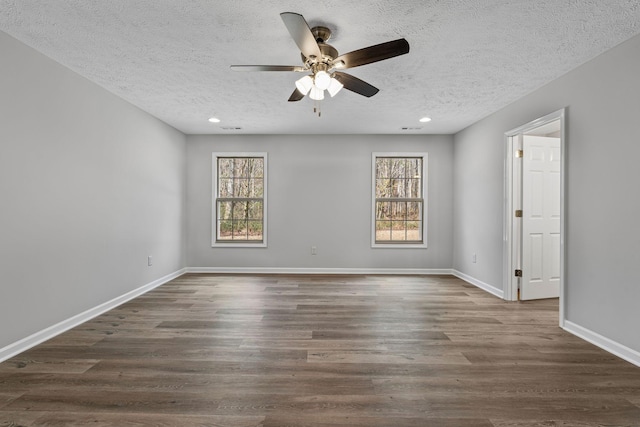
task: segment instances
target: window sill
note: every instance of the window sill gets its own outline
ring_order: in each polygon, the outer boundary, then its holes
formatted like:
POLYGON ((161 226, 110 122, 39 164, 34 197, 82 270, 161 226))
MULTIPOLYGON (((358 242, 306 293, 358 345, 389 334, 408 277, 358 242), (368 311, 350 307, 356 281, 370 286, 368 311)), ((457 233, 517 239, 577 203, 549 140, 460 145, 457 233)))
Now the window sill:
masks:
POLYGON ((374 243, 370 246, 374 249, 427 249, 429 246, 425 243, 405 243, 407 244, 401 243, 374 243))
POLYGON ((242 242, 244 243, 212 243, 212 248, 266 248, 267 246, 268 245, 264 242, 256 243, 246 243, 242 242))

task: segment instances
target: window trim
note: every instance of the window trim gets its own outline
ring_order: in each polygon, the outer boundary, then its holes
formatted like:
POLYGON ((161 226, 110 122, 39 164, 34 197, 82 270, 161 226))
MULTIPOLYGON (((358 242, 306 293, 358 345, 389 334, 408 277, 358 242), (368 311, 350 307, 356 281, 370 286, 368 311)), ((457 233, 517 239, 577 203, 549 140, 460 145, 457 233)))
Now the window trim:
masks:
POLYGON ((428 207, 428 152, 372 152, 371 169, 371 247, 375 249, 385 248, 388 249, 425 249, 428 247, 427 240, 428 235, 427 231, 428 207), (380 243, 376 242, 376 219, 375 215, 376 211, 376 159, 380 157, 397 157, 401 158, 416 157, 422 158, 422 238, 422 243, 405 243, 399 242, 380 243))
POLYGON ((212 189, 211 198, 212 202, 211 207, 211 245, 215 248, 267 248, 267 226, 268 222, 267 213, 268 163, 268 157, 267 152, 212 152, 212 189), (217 212, 218 190, 218 158, 236 157, 259 157, 263 158, 263 204, 263 237, 262 241, 249 241, 223 242, 217 241, 217 212))

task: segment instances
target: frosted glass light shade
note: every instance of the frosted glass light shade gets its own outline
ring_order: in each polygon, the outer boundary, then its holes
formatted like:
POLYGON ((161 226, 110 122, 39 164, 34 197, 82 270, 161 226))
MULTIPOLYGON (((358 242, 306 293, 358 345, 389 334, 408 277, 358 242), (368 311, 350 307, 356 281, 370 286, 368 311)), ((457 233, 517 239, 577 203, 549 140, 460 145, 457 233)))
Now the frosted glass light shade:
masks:
POLYGON ((325 71, 318 71, 315 75, 314 82, 315 86, 319 89, 321 90, 325 90, 329 87, 331 79, 330 75, 325 71))
POLYGON ((313 79, 308 74, 295 82, 296 87, 303 95, 307 95, 313 86, 313 79))
POLYGON ((336 79, 331 77, 330 82, 330 83, 327 89, 331 97, 333 97, 343 88, 343 84, 336 79))
POLYGON ((319 101, 324 99, 324 90, 317 88, 319 87, 313 86, 310 91, 309 96, 310 98, 314 100, 319 101))

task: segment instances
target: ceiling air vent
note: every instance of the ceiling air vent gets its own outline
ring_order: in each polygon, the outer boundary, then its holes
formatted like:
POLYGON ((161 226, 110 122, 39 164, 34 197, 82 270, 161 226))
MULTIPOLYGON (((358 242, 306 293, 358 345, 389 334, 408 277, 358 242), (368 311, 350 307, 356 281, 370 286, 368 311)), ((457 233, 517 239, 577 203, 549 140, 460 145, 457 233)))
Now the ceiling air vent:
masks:
POLYGON ((236 127, 230 126, 232 127, 221 127, 222 130, 233 131, 243 130, 242 129, 241 127, 236 127))
POLYGON ((406 131, 413 131, 420 130, 423 128, 421 127, 402 127, 401 130, 406 131))

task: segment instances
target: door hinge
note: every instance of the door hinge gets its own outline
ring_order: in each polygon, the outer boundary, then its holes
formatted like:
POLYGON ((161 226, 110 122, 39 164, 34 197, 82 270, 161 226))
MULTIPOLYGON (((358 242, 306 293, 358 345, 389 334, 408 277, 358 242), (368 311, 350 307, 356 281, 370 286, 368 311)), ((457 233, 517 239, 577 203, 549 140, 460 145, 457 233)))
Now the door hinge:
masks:
POLYGON ((523 214, 523 211, 521 210, 516 210, 515 213, 515 217, 518 218, 522 218, 523 214))
POLYGON ((518 269, 516 269, 515 272, 515 277, 522 277, 522 270, 518 269))
POLYGON ((523 150, 516 150, 515 155, 516 158, 522 158, 523 156, 523 150))

